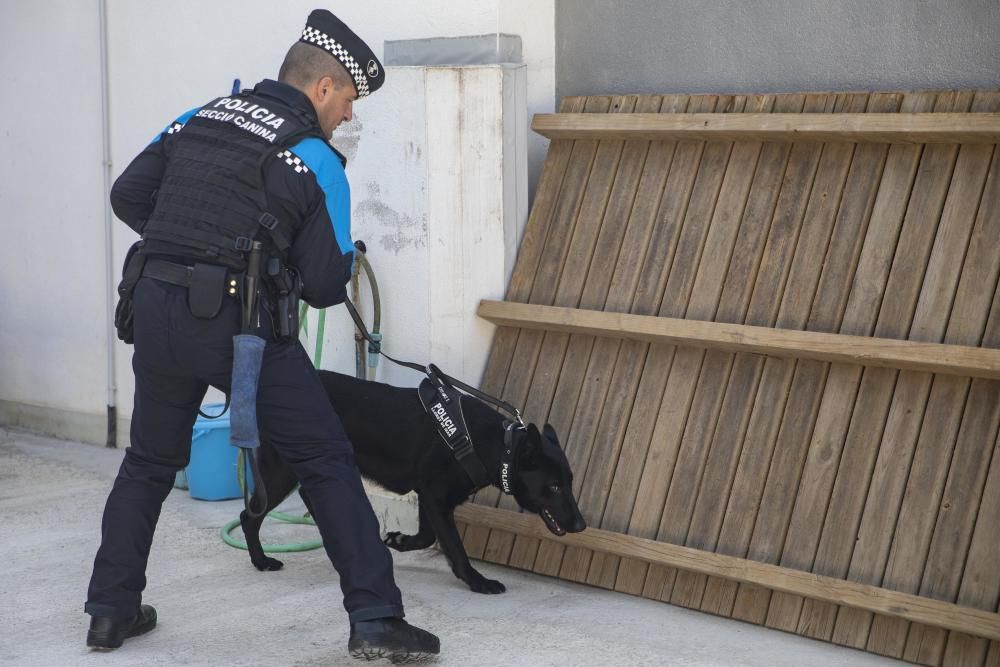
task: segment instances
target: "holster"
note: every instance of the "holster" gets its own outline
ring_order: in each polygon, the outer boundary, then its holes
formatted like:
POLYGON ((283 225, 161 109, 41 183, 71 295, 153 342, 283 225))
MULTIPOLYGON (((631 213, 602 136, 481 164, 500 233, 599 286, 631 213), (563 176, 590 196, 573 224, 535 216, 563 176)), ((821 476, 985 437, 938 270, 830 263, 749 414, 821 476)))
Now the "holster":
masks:
POLYGON ((299 303, 303 285, 297 271, 281 262, 278 258, 270 258, 267 264, 268 283, 273 295, 275 324, 275 334, 278 340, 285 342, 290 342, 298 339, 299 329, 299 303))
POLYGON ((133 244, 127 252, 122 271, 122 279, 117 288, 119 300, 116 306, 114 320, 118 338, 127 344, 133 344, 134 313, 133 294, 135 286, 141 276, 146 259, 146 257, 141 250, 144 243, 140 240, 133 244))

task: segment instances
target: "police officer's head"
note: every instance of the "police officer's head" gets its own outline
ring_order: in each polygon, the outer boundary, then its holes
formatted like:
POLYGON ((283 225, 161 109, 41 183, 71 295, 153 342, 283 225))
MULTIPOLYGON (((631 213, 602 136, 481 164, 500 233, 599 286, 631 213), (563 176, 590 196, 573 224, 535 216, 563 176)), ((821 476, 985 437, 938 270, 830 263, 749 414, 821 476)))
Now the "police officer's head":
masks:
POLYGON ((352 119, 353 101, 377 90, 384 81, 384 69, 370 48, 341 21, 327 10, 314 10, 309 16, 300 40, 289 49, 279 72, 279 79, 301 90, 311 101, 316 111, 322 130, 328 135, 342 122, 352 119))

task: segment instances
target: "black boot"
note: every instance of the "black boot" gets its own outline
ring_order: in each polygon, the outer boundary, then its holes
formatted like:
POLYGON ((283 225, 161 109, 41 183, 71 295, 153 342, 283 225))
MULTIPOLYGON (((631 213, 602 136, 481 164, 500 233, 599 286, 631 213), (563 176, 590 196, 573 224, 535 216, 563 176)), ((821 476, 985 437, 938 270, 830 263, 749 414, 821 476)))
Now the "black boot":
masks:
POLYGON ((351 624, 349 651, 353 657, 371 660, 382 657, 388 658, 392 663, 409 662, 424 659, 439 653, 440 647, 440 640, 431 633, 411 625, 399 618, 381 618, 351 624))
POLYGON ((87 646, 101 650, 110 650, 120 647, 126 638, 137 636, 150 631, 156 626, 157 618, 156 611, 152 606, 143 604, 135 616, 129 619, 119 620, 108 617, 93 616, 90 625, 87 637, 87 646))

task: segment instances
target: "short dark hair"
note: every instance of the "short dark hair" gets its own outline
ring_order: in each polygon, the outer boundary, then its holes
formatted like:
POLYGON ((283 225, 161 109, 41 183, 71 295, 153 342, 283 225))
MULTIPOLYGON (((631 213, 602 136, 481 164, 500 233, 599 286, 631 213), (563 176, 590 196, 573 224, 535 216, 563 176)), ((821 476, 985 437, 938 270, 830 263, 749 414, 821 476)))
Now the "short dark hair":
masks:
POLYGON ((328 76, 332 79, 336 87, 355 86, 354 81, 343 65, 332 55, 322 49, 302 41, 294 43, 288 51, 280 68, 278 76, 278 80, 300 89, 304 89, 316 81, 328 76))

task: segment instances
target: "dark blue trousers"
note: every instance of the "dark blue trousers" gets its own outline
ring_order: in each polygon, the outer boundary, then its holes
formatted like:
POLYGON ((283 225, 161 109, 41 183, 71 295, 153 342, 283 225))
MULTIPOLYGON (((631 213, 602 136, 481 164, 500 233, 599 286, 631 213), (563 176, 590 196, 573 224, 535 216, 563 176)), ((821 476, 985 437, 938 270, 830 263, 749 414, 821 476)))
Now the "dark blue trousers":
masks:
MULTIPOLYGON (((240 305, 228 296, 219 315, 211 320, 196 319, 189 313, 186 288, 143 277, 135 288, 135 341, 134 348, 135 400, 131 426, 131 440, 105 508, 102 524, 102 541, 96 557, 85 609, 90 615, 126 618, 137 612, 146 583, 145 571, 160 507, 173 486, 175 474, 188 464, 193 427, 199 407, 209 385, 228 392, 231 380, 232 338, 240 330, 240 305)), ((261 436, 269 440, 299 478, 310 499, 327 554, 339 574, 345 607, 352 622, 403 615, 400 593, 394 582, 390 552, 380 539, 378 523, 363 488, 350 443, 309 358, 299 343, 276 343, 266 322, 259 334, 268 339, 259 382, 257 412, 261 436)))

